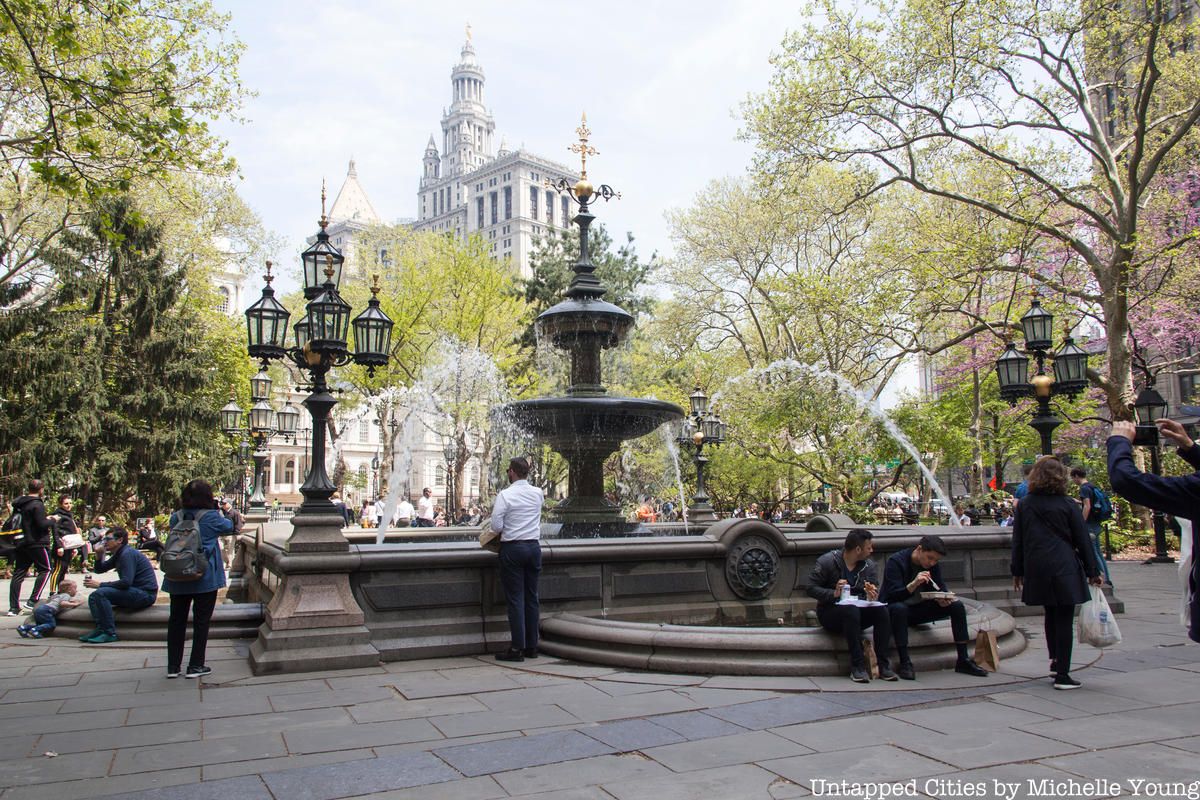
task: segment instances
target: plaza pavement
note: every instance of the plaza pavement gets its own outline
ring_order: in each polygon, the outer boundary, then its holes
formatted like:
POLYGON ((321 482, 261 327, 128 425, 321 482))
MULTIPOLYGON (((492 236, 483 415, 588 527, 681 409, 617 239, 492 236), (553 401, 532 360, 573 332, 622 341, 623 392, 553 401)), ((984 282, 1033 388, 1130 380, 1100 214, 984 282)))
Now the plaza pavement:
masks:
POLYGON ((379 668, 268 677, 252 677, 244 657, 248 642, 211 644, 208 655, 214 673, 203 680, 165 679, 165 647, 128 642, 90 647, 69 639, 21 640, 13 630, 21 619, 0 617, 0 800, 95 798, 117 794, 125 800, 329 800, 348 797, 477 800, 515 796, 584 800, 784 798, 831 794, 818 781, 902 781, 893 797, 1085 797, 1106 796, 1181 797, 1185 782, 1200 780, 1200 646, 1189 643, 1178 621, 1175 566, 1117 563, 1112 574, 1128 610, 1120 619, 1124 644, 1104 652, 1078 646, 1074 673, 1085 685, 1073 692, 1054 691, 1048 681, 1040 616, 1018 620, 1032 641, 1024 654, 1004 662, 1000 673, 981 680, 948 672, 919 674, 917 682, 853 684, 846 678, 711 677, 634 672, 545 658, 509 666, 481 656, 382 664, 379 668), (1017 786, 1011 796, 996 781, 1017 786))

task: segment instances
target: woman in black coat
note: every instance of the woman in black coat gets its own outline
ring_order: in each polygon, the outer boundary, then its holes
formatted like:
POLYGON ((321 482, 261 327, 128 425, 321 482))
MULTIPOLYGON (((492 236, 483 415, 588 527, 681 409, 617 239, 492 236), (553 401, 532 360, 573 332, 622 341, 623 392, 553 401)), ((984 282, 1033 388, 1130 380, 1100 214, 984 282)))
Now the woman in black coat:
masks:
POLYGON ((1043 457, 1034 466, 1028 477, 1029 494, 1018 504, 1013 527, 1011 570, 1014 588, 1022 593, 1022 601, 1027 605, 1044 605, 1046 637, 1055 689, 1073 689, 1082 685, 1069 676, 1072 655, 1073 623, 1076 606, 1091 599, 1086 583, 1101 586, 1100 571, 1084 523, 1080 506, 1066 494, 1069 483, 1067 468, 1057 458, 1043 457))

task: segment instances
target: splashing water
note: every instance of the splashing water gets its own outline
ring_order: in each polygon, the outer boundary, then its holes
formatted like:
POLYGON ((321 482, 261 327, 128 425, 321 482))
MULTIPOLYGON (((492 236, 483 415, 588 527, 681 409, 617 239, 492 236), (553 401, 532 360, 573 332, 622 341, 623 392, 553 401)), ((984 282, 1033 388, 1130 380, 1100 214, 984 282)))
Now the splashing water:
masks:
POLYGON ((668 424, 659 428, 659 434, 663 440, 674 469, 675 479, 679 494, 681 518, 684 525, 685 533, 689 532, 688 510, 685 497, 685 492, 681 472, 679 448, 673 430, 673 425, 668 424))
MULTIPOLYGON (((880 407, 877 401, 869 396, 844 376, 824 368, 790 359, 781 359, 761 368, 755 369, 735 378, 730 382, 738 382, 752 378, 764 377, 790 379, 794 370, 808 375, 832 380, 842 393, 853 400, 880 423, 893 439, 912 456, 915 463, 925 477, 933 491, 950 512, 949 521, 952 527, 962 528, 961 523, 953 512, 953 504, 930 469, 925 465, 920 453, 896 424, 880 407)), ((715 400, 719 393, 714 393, 715 400)))

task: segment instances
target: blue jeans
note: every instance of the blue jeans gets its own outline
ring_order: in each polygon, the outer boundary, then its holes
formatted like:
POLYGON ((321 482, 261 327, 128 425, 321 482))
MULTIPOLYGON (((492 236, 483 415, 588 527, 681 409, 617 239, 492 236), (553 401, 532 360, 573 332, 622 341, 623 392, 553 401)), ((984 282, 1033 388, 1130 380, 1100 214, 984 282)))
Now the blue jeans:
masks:
POLYGON ((42 635, 46 635, 55 629, 57 624, 54 610, 49 605, 43 604, 36 607, 33 611, 33 616, 35 623, 35 629, 42 635))
POLYGON ((499 557, 501 581, 505 594, 513 649, 534 649, 538 642, 539 606, 538 580, 541 569, 541 550, 538 540, 502 542, 499 557))
POLYGON ((1085 527, 1092 542, 1097 561, 1102 571, 1107 582, 1111 585, 1112 581, 1110 576, 1108 564, 1104 557, 1100 543, 1100 537, 1102 533, 1102 524, 1099 522, 1085 521, 1085 527))
POLYGON ((156 595, 134 587, 123 589, 107 586, 102 586, 92 592, 88 601, 90 611, 97 628, 100 632, 115 636, 115 622, 113 612, 113 606, 135 611, 147 607, 155 603, 156 595))

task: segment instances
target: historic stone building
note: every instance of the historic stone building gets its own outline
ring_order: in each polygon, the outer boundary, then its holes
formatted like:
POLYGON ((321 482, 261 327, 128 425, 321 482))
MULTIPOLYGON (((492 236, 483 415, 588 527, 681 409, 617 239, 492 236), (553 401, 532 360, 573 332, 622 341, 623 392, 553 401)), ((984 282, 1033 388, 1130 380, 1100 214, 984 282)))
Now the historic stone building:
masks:
POLYGON ((452 102, 441 118, 441 148, 432 134, 423 157, 423 168, 418 191, 415 230, 453 233, 460 240, 475 234, 481 236, 494 257, 513 260, 525 277, 529 275, 529 258, 537 241, 550 227, 567 228, 574 213, 570 197, 546 186, 566 178, 572 185, 579 176, 562 164, 520 149, 509 150, 503 138, 495 148, 496 124, 484 101, 485 77, 468 34, 459 62, 451 72, 452 102))

